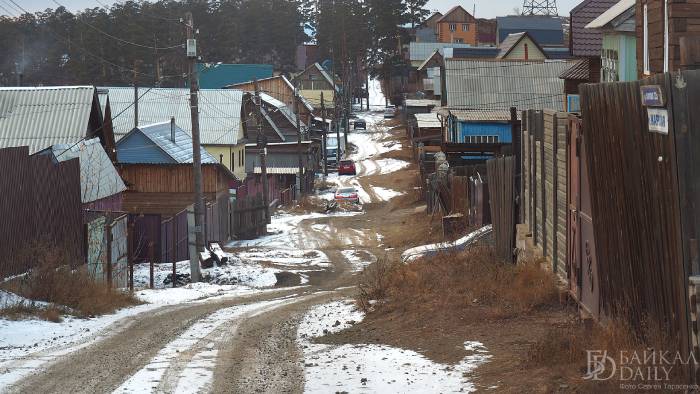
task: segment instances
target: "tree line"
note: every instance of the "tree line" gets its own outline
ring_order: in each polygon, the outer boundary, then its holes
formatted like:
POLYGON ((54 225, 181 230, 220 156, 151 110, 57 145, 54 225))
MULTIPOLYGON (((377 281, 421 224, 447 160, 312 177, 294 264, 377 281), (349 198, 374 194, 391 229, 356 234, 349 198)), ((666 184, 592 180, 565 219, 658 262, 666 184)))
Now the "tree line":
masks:
POLYGON ((338 63, 351 63, 356 67, 376 67, 399 55, 398 44, 408 38, 405 26, 422 22, 428 14, 424 7, 427 0, 192 0, 124 1, 110 6, 98 0, 95 7, 72 13, 63 6, 65 0, 56 0, 57 8, 31 14, 5 3, 4 11, 10 15, 0 17, 0 49, 4 55, 0 60, 0 85, 56 85, 60 84, 131 85, 135 80, 142 86, 185 87, 187 68, 183 45, 185 38, 184 14, 191 11, 195 24, 198 52, 203 62, 244 63, 269 63, 282 72, 294 71, 296 46, 314 40, 319 44, 322 57, 338 63))

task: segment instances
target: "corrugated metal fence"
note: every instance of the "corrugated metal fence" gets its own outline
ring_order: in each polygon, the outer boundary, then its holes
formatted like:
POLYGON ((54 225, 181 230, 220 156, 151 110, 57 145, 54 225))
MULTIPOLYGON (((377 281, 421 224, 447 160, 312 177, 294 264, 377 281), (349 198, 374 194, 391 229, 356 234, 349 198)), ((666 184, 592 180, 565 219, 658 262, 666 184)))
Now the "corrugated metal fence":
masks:
POLYGON ((2 245, 0 249, 0 278, 23 273, 35 264, 33 247, 61 247, 77 266, 85 262, 79 162, 77 159, 55 164, 48 156, 40 155, 29 156, 29 151, 27 147, 0 149, 0 167, 2 171, 0 178, 0 216, 3 222, 0 228, 0 238, 2 245))

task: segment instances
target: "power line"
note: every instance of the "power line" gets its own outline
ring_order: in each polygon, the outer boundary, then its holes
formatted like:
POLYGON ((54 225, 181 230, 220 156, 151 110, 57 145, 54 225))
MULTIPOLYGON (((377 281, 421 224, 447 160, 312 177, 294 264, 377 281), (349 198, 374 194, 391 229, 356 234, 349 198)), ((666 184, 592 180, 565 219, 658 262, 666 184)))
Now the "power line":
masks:
MULTIPOLYGON (((81 15, 76 15, 76 20, 94 30, 104 35, 120 42, 138 47, 149 49, 158 50, 168 50, 176 48, 181 48, 184 46, 181 44, 177 45, 168 47, 160 47, 145 45, 129 41, 113 35, 102 30, 82 20, 81 15)), ((68 8, 55 0, 51 0, 60 7, 68 8)))

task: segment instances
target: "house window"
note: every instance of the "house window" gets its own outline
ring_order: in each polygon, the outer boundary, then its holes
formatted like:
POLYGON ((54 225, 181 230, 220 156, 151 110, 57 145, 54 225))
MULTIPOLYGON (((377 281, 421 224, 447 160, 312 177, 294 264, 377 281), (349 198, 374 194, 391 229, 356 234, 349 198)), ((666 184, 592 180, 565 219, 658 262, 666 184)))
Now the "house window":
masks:
POLYGON ((463 39, 459 38, 455 38, 457 39, 454 39, 454 43, 463 43, 463 39))
POLYGON ((669 72, 669 62, 670 58, 669 53, 669 19, 668 0, 665 0, 664 3, 664 72, 669 72))
POLYGON ((648 14, 648 7, 645 3, 643 10, 643 49, 644 53, 643 54, 643 66, 644 74, 650 74, 649 46, 649 37, 648 14))
POLYGON ((601 64, 602 78, 602 82, 615 82, 620 80, 619 75, 619 56, 617 51, 610 49, 604 49, 602 52, 601 64))
POLYGON ((452 23, 450 23, 449 26, 449 28, 451 32, 455 32, 456 30, 456 24, 452 23))
POLYGON ((462 24, 462 31, 464 32, 468 32, 469 30, 469 24, 462 24))

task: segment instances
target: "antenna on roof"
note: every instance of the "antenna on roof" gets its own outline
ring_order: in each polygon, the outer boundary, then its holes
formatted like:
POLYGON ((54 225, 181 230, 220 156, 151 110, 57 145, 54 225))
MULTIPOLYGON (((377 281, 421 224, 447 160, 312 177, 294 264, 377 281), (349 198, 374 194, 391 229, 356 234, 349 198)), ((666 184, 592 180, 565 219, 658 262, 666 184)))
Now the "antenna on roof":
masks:
POLYGON ((523 15, 534 15, 557 16, 558 12, 556 0, 523 0, 523 15))

